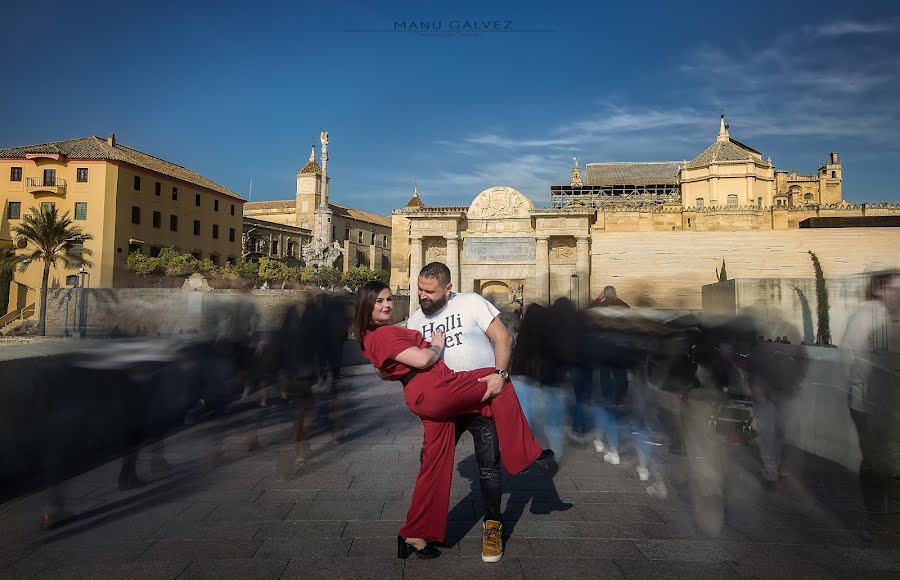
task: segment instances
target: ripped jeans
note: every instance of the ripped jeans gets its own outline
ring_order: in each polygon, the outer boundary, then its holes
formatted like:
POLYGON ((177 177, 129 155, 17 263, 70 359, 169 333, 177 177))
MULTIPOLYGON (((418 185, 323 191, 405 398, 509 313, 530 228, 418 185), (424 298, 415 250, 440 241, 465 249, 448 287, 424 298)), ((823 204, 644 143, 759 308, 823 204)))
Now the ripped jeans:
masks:
POLYGON ((500 454, 499 441, 494 420, 480 415, 463 415, 456 418, 456 442, 458 442, 465 430, 472 434, 476 459, 479 467, 479 478, 483 504, 484 520, 501 521, 501 505, 502 489, 500 467, 500 454))

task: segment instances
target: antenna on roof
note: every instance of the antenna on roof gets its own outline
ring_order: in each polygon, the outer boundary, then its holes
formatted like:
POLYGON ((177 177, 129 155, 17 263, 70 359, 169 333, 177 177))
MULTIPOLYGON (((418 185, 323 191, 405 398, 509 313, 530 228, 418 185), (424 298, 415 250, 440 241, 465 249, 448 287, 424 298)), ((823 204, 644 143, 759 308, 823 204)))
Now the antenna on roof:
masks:
POLYGON ((249 191, 248 195, 248 199, 249 201, 252 197, 252 192, 253 180, 251 176, 249 191))

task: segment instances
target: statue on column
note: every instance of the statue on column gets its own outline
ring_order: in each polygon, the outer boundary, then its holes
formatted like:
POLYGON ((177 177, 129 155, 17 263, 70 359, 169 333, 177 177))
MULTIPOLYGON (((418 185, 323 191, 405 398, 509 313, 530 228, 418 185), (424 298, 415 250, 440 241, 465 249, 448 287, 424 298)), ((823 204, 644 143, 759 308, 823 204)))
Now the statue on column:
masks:
POLYGON ((320 134, 320 139, 322 146, 322 156, 323 160, 328 160, 327 148, 329 139, 329 135, 327 131, 322 131, 320 134))

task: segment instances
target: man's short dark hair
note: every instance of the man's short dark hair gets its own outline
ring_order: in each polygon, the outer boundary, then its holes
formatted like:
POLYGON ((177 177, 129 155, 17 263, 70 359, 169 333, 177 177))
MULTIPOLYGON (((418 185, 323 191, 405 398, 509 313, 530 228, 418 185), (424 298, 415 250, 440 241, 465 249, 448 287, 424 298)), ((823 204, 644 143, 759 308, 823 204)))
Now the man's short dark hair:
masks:
POLYGON ((419 272, 419 276, 429 279, 436 279, 443 285, 448 285, 451 281, 451 274, 449 268, 444 264, 440 262, 431 262, 423 267, 419 272))

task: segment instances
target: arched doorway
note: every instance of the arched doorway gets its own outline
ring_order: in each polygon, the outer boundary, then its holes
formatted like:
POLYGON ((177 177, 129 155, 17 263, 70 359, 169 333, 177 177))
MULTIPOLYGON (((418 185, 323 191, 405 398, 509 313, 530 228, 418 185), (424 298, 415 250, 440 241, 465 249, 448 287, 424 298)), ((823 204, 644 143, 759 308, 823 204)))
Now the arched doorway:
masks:
POLYGON ((480 286, 479 293, 494 304, 499 309, 507 309, 512 302, 513 295, 512 290, 506 282, 500 281, 482 281, 480 286))

